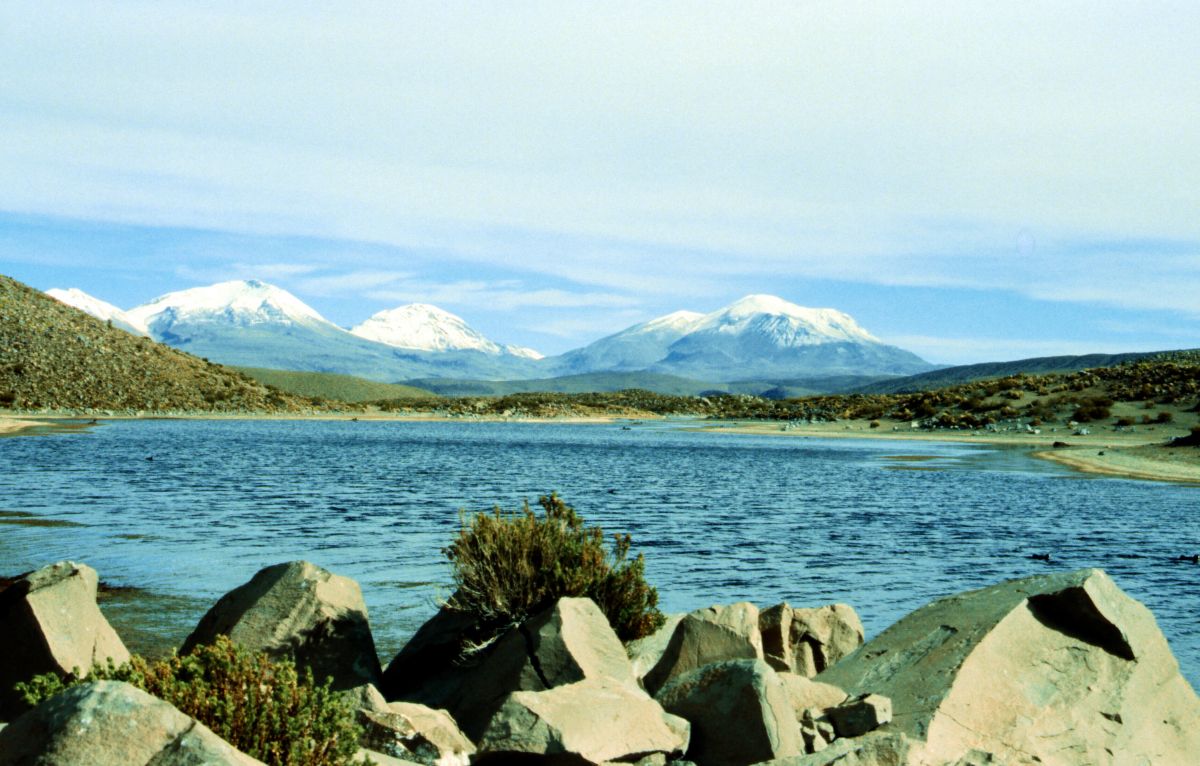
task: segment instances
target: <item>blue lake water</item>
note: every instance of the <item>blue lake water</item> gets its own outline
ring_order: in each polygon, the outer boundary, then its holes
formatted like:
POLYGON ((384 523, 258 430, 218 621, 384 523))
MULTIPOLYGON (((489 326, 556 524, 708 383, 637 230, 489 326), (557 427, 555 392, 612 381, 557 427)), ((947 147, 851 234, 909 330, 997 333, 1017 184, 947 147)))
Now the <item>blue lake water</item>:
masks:
POLYGON ((67 558, 91 564, 108 583, 144 588, 156 596, 152 609, 112 615, 118 627, 131 621, 171 644, 178 644, 213 601, 266 565, 303 557, 361 583, 384 662, 447 595, 449 572, 440 552, 458 527, 458 509, 513 508, 553 489, 605 531, 631 533, 666 612, 740 600, 812 606, 839 601, 855 606, 870 636, 934 597, 1059 568, 1100 567, 1154 612, 1191 683, 1200 683, 1200 567, 1171 560, 1200 550, 1200 487, 1089 477, 1031 457, 1023 450, 924 442, 791 438, 698 432, 676 424, 612 425, 310 421, 163 421, 116 421, 82 431, 0 439, 0 515, 0 574, 13 574, 67 558), (14 511, 71 525, 47 527, 12 522, 14 511), (1044 551, 1054 555, 1050 565, 1028 558, 1044 551))

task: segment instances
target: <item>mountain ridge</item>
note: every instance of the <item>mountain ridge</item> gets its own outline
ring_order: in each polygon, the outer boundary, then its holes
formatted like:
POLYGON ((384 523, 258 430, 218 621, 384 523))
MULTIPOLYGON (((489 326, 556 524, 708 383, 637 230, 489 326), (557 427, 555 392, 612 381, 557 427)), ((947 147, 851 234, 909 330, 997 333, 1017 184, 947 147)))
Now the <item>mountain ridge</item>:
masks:
MULTIPOLYGON (((934 367, 912 353, 881 342, 847 314, 836 309, 803 307, 773 295, 751 294, 709 313, 682 310, 656 317, 557 356, 544 357, 531 349, 499 344, 471 328, 463 318, 429 304, 415 303, 380 311, 350 329, 335 325, 288 291, 258 280, 236 280, 171 292, 123 313, 125 318, 157 340, 224 363, 249 367, 347 374, 383 382, 433 378, 525 381, 594 373, 644 372, 702 381, 813 378, 828 376, 900 376, 926 371, 934 367)), ((70 291, 86 311, 114 313, 121 310, 78 291, 70 291)))

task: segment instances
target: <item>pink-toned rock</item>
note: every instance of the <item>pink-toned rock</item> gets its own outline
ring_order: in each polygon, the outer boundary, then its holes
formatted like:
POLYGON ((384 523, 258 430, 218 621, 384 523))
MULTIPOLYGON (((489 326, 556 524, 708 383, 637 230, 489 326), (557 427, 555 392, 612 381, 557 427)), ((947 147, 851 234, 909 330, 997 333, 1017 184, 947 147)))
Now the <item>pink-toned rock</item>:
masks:
POLYGON ((129 653, 96 604, 98 577, 96 571, 85 565, 65 560, 19 577, 0 593, 0 719, 11 719, 28 708, 13 691, 14 684, 28 680, 36 675, 52 672, 64 675, 77 671, 83 676, 90 672, 94 664, 104 664, 108 659, 119 665, 131 659, 129 653))
POLYGON ((853 608, 845 604, 836 604, 815 608, 797 608, 783 603, 762 611, 759 621, 766 661, 777 670, 811 677, 831 666, 858 648, 863 643, 864 633, 861 622, 853 608))
POLYGON ((643 686, 650 694, 655 694, 672 679, 708 664, 735 659, 763 659, 763 648, 759 625, 759 613, 757 607, 747 601, 726 605, 716 605, 691 612, 684 616, 675 629, 656 663, 642 679, 643 686))

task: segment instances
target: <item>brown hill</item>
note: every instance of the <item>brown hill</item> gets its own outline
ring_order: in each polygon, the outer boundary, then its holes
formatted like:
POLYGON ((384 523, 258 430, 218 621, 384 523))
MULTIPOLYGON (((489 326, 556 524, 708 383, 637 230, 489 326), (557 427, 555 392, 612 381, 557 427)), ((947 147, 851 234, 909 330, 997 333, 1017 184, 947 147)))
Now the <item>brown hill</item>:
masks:
POLYGON ((4 275, 0 275, 0 408, 31 410, 94 410, 168 412, 294 412, 311 408, 310 401, 273 389, 232 370, 146 339, 128 334, 4 275))

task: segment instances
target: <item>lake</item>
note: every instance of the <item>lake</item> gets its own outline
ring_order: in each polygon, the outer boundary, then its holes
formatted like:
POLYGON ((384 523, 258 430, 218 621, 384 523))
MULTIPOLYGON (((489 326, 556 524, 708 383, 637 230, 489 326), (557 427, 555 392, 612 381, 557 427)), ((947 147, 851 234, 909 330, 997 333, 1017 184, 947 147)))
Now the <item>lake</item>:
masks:
POLYGON ((629 532, 667 612, 741 600, 811 606, 843 601, 856 607, 870 636, 933 598, 1047 570, 1100 567, 1153 611, 1193 687, 1200 683, 1200 567, 1172 560, 1200 549, 1200 487, 1085 476, 1011 448, 861 439, 811 439, 700 432, 683 423, 610 424, 298 421, 157 421, 113 421, 88 429, 0 440, 0 574, 15 574, 65 558, 88 563, 109 583, 149 591, 108 597, 102 606, 135 652, 179 644, 212 602, 268 564, 303 558, 359 581, 384 663, 448 593, 449 572, 441 552, 459 526, 459 509, 515 508, 553 490, 606 532, 629 532), (1030 554, 1048 552, 1053 564, 1029 559, 1030 554))

